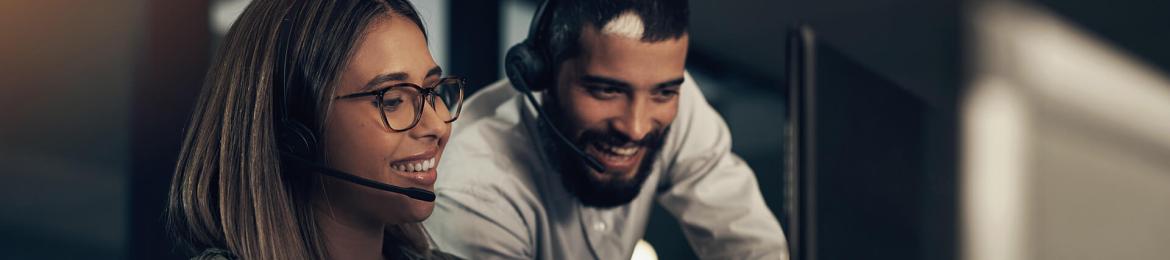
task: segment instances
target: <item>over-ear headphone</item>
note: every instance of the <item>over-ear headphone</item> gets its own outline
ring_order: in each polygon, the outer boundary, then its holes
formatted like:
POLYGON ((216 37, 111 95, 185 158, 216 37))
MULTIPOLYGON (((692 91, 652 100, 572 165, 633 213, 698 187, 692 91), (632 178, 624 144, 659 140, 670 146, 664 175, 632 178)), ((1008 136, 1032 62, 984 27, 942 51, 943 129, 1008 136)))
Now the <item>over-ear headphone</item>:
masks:
POLYGON ((277 48, 275 52, 276 71, 273 83, 274 104, 273 108, 276 119, 278 149, 284 154, 292 155, 306 159, 315 160, 319 152, 319 144, 317 136, 314 131, 305 124, 291 117, 289 109, 294 104, 290 104, 290 96, 299 91, 293 88, 304 87, 301 81, 297 81, 290 72, 293 65, 290 59, 293 54, 289 48, 288 43, 291 38, 290 27, 294 26, 285 13, 286 17, 280 21, 277 42, 277 48))
POLYGON ((505 72, 513 87, 525 95, 527 99, 538 111, 537 118, 550 127, 551 131, 559 140, 580 157, 583 163, 597 172, 605 172, 606 168, 597 160, 587 154, 557 129, 548 117, 546 112, 536 99, 532 92, 555 84, 552 66, 551 49, 546 44, 550 43, 548 37, 551 32, 546 27, 550 26, 555 0, 547 0, 538 8, 530 27, 528 36, 525 40, 510 48, 505 57, 505 72))
POLYGON ((551 69, 552 64, 549 42, 550 31, 546 27, 550 26, 555 6, 555 0, 546 0, 538 8, 530 25, 527 38, 523 41, 509 48, 505 56, 505 68, 506 74, 514 87, 518 86, 517 82, 524 84, 531 90, 541 90, 553 84, 554 73, 551 69))

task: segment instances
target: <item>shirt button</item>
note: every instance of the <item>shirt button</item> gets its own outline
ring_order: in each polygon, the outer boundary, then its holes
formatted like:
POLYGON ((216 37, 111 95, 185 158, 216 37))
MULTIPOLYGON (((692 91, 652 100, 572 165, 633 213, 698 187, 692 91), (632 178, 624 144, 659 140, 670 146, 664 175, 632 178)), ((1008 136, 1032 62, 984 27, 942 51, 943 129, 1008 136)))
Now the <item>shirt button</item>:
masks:
POLYGON ((605 231, 607 227, 606 223, 602 222, 595 222, 593 226, 593 229, 596 231, 605 231))

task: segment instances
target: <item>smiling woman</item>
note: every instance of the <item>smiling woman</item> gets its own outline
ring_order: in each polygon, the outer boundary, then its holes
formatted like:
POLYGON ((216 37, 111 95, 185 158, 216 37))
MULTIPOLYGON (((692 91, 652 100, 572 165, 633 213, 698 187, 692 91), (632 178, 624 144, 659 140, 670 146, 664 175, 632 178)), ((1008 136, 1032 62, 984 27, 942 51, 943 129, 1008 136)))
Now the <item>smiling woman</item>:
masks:
POLYGON ((295 1, 260 1, 251 2, 228 32, 210 70, 191 117, 171 187, 167 211, 169 229, 198 258, 285 259, 427 259, 452 257, 432 249, 426 232, 419 223, 430 215, 434 203, 413 194, 433 192, 438 163, 450 133, 450 125, 459 115, 463 94, 463 79, 443 76, 428 50, 426 35, 415 9, 406 0, 295 1), (372 186, 401 187, 412 192, 392 193, 372 186), (315 172, 353 176, 342 179, 328 178, 315 172), (357 179, 385 185, 351 182, 357 179))

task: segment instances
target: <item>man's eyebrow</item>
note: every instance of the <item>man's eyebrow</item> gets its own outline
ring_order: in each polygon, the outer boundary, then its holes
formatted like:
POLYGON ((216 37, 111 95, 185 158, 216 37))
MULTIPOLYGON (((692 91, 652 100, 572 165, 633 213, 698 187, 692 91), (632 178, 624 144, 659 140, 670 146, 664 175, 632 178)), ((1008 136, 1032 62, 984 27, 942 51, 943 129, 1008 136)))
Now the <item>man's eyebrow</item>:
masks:
POLYGON ((685 78, 684 77, 680 77, 675 79, 663 82, 656 85, 655 88, 659 88, 672 87, 681 85, 685 82, 685 78))
POLYGON ((630 84, 624 81, 616 79, 601 76, 591 75, 582 75, 582 81, 586 83, 607 85, 631 88, 630 84))
POLYGON ((441 76, 443 71, 440 66, 436 66, 432 68, 431 68, 424 77, 425 78, 427 78, 433 76, 441 76))

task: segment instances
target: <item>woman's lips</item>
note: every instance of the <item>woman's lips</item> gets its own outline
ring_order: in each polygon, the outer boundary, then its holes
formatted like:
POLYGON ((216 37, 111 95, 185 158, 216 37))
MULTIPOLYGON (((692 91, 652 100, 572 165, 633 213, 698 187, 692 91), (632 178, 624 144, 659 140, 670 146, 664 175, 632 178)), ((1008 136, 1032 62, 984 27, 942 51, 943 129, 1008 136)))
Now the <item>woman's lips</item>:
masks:
POLYGON ((391 166, 393 169, 402 172, 420 172, 427 171, 434 168, 436 165, 436 158, 432 157, 432 158, 417 160, 405 161, 401 161, 397 163, 392 163, 391 166))
POLYGON ((400 159, 391 162, 389 166, 392 172, 400 176, 407 177, 407 179, 423 188, 429 188, 433 186, 437 179, 437 173, 436 169, 440 159, 435 148, 427 151, 400 159))
POLYGON ((437 178, 437 172, 435 168, 430 169, 425 171, 403 171, 393 170, 397 175, 405 177, 418 187, 430 190, 436 182, 437 178))

